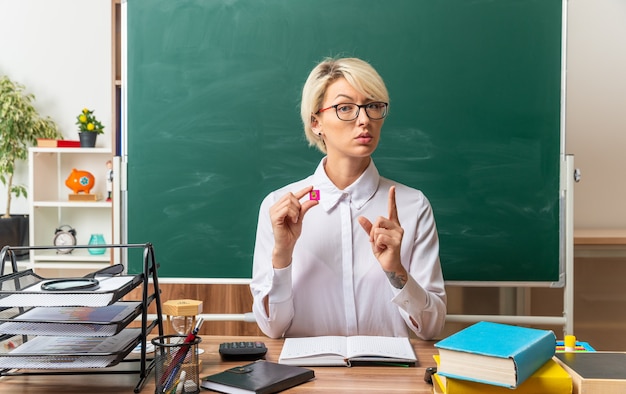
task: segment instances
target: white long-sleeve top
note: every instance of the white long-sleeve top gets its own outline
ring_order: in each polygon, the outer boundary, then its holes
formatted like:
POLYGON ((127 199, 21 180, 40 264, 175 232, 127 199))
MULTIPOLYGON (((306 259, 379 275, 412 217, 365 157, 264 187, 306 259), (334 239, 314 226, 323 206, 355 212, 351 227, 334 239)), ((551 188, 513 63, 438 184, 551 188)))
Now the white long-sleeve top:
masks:
POLYGON ((338 190, 325 173, 323 159, 313 175, 271 193, 263 200, 260 209, 254 255, 251 289, 253 296, 253 312, 260 328, 269 338, 332 335, 350 336, 355 335, 408 336, 408 326, 420 338, 431 339, 443 329, 446 312, 446 295, 439 257, 439 241, 432 209, 426 197, 420 191, 381 177, 372 161, 362 176, 345 190, 338 190), (302 233, 295 246, 291 265, 282 269, 274 269, 271 262, 274 239, 269 212, 271 206, 287 192, 296 192, 311 185, 320 192, 320 203, 307 212, 303 221, 302 233), (391 185, 396 185, 396 201, 400 223, 404 230, 401 251, 401 260, 410 277, 402 290, 393 287, 373 254, 368 235, 356 220, 361 215, 373 222, 380 216, 388 216, 388 192, 391 185), (263 300, 268 295, 270 316, 266 315, 263 300), (411 322, 410 317, 417 323, 417 327, 411 322))

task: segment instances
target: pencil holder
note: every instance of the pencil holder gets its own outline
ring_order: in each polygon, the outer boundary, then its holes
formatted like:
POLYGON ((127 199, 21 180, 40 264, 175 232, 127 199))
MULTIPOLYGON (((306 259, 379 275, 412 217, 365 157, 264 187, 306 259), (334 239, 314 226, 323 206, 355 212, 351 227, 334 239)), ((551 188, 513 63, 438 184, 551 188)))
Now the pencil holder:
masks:
POLYGON ((196 337, 190 341, 186 340, 187 336, 183 335, 166 335, 154 338, 151 342, 155 347, 155 393, 159 394, 168 393, 166 394, 182 393, 187 394, 200 392, 199 378, 200 364, 198 353, 198 345, 201 341, 200 337, 196 337))

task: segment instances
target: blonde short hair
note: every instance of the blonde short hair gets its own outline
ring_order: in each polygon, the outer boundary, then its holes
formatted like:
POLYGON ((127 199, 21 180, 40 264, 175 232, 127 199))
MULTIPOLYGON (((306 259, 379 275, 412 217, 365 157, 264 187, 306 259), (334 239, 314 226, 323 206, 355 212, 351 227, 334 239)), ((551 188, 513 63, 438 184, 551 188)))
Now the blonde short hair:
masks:
POLYGON ((357 58, 326 58, 311 71, 303 87, 301 106, 301 116, 304 128, 305 136, 310 146, 316 146, 322 153, 326 153, 326 148, 322 139, 313 131, 311 126, 312 118, 321 108, 328 86, 339 78, 345 78, 348 83, 361 94, 375 101, 389 102, 388 92, 383 80, 375 69, 369 63, 357 58))

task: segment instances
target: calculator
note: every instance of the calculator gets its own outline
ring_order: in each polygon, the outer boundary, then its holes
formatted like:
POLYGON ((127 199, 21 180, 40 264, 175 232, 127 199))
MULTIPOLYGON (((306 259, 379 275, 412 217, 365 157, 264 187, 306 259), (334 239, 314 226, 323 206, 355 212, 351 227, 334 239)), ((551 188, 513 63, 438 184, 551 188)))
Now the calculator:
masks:
POLYGON ((240 342, 229 342, 221 343, 219 347, 219 352, 223 360, 241 361, 256 360, 264 357, 267 352, 267 348, 263 342, 255 341, 242 341, 240 342))

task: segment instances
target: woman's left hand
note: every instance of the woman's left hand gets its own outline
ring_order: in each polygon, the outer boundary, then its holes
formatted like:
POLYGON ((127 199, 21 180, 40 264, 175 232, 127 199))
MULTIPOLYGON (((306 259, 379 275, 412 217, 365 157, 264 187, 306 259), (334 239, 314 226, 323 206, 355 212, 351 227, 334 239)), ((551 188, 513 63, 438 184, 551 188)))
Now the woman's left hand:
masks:
POLYGON ((398 288, 402 288, 407 280, 407 273, 401 263, 401 245, 404 231, 400 224, 397 209, 395 197, 395 186, 391 186, 389 190, 388 206, 389 210, 389 214, 387 218, 380 216, 374 223, 362 216, 357 219, 362 227, 369 235, 373 253, 377 259, 393 285, 398 288))

